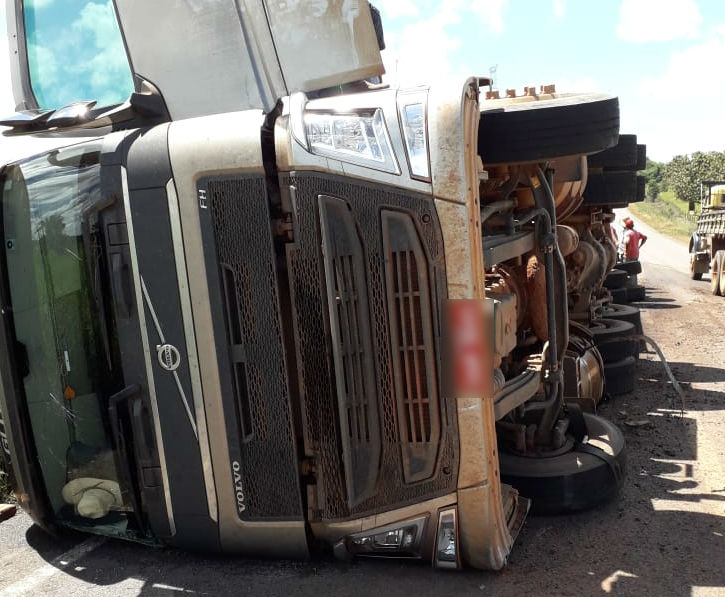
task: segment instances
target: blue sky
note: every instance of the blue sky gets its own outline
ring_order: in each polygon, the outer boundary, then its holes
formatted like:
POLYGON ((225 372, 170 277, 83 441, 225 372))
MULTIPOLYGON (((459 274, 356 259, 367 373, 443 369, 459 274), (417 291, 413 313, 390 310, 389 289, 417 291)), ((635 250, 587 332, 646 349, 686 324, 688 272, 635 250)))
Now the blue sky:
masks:
POLYGON ((638 134, 640 142, 647 143, 650 157, 665 161, 676 155, 701 150, 725 150, 725 2, 719 0, 379 0, 372 2, 381 9, 388 48, 383 53, 389 75, 403 84, 426 81, 437 75, 450 78, 472 74, 488 77, 490 67, 497 66, 494 78, 499 89, 514 88, 522 92, 524 86, 556 83, 558 91, 603 91, 620 96, 621 132, 638 134))
MULTIPOLYGON (((667 160, 675 155, 699 150, 725 150, 725 1, 713 0, 373 0, 381 10, 388 48, 383 54, 390 81, 406 85, 426 83, 436 79, 456 81, 467 75, 488 76, 490 67, 496 66, 495 82, 500 89, 555 83, 559 91, 604 91, 620 96, 622 132, 638 134, 653 159, 667 160)), ((107 0, 35 0, 37 13, 70 27, 79 19, 69 20, 68 13, 75 12, 83 17, 77 27, 84 28, 90 49, 83 59, 53 62, 56 69, 73 68, 75 73, 85 74, 98 89, 126 79, 117 55, 104 50, 113 24, 108 22, 107 0), (83 5, 85 13, 76 12, 83 5)), ((12 112, 7 63, 4 11, 0 16, 0 109, 12 112)), ((59 56, 58 39, 45 42, 50 49, 48 63, 59 56)))

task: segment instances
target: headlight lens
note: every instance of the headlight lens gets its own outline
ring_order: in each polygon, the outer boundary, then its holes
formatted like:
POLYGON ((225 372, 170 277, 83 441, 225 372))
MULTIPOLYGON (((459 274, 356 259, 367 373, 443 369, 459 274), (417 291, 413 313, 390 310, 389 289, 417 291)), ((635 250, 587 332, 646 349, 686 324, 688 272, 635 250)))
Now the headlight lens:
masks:
POLYGON ((309 149, 312 153, 389 172, 400 173, 393 155, 382 110, 378 109, 343 114, 309 111, 304 114, 305 131, 309 149))
POLYGON ((421 544, 428 516, 419 518, 410 520, 384 527, 380 527, 352 535, 341 541, 336 548, 338 554, 342 556, 342 550, 349 555, 385 556, 407 558, 421 558, 421 544))
POLYGON ((426 96, 425 92, 411 94, 401 94, 399 102, 400 117, 412 178, 430 179, 430 171, 427 140, 426 96))

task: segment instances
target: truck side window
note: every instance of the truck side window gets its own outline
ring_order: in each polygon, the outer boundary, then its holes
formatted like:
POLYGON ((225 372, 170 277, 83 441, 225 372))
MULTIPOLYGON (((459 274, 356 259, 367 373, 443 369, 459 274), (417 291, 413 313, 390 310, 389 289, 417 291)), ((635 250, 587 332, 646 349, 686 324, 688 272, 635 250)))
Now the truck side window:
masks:
POLYGON ((133 79, 113 6, 112 0, 66 0, 62 2, 54 2, 46 0, 24 0, 23 8, 29 72, 32 88, 40 108, 58 108, 77 101, 97 100, 99 107, 122 103, 133 90, 133 79))

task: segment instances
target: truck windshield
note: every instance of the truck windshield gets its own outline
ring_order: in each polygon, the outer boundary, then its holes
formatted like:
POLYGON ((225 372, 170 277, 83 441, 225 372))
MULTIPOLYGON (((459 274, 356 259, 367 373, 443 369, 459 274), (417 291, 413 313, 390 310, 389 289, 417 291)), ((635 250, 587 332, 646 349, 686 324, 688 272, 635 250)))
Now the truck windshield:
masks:
POLYGON ((100 232, 95 223, 93 205, 100 200, 100 144, 94 142, 32 158, 6 168, 2 183, 2 221, 6 266, 15 334, 15 358, 25 394, 17 399, 26 400, 37 454, 48 497, 59 523, 91 529, 102 526, 105 534, 124 534, 132 507, 130 496, 119 474, 123 460, 113 447, 109 413, 109 397, 124 387, 113 317, 101 298, 107 285, 100 232))
POLYGON ((97 100, 100 107, 123 102, 133 90, 133 79, 113 6, 112 0, 65 0, 61 2, 49 2, 45 0, 24 0, 23 9, 29 73, 33 91, 40 108, 55 109, 81 100, 97 100))

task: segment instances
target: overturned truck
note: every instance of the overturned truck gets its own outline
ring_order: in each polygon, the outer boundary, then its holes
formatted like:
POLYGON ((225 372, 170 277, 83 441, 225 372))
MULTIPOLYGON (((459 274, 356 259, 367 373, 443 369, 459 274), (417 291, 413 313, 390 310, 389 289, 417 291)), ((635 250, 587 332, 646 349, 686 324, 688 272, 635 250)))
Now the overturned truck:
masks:
POLYGON ((355 10, 333 1, 322 16, 313 8, 217 1, 200 20, 193 3, 115 1, 116 15, 134 91, 114 104, 91 101, 58 106, 38 99, 43 73, 28 62, 26 41, 35 36, 21 2, 8 5, 17 113, 2 120, 2 225, 5 242, 0 267, 0 405, 4 449, 19 502, 40 526, 55 532, 65 528, 197 550, 302 558, 322 549, 338 555, 418 558, 442 568, 502 568, 530 506, 542 513, 577 511, 612 497, 624 479, 625 449, 621 431, 586 405, 602 398, 604 364, 587 325, 570 314, 567 259, 595 233, 558 224, 581 205, 587 174, 586 157, 618 144, 618 99, 602 94, 565 95, 550 88, 502 99, 479 97, 479 79, 400 90, 366 81, 381 74, 379 43, 366 2, 355 10), (161 17, 171 24, 162 31, 153 29, 161 17), (288 35, 302 25, 308 36, 288 35))

